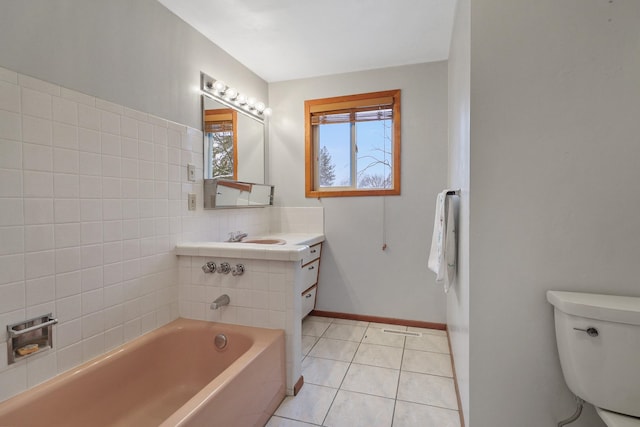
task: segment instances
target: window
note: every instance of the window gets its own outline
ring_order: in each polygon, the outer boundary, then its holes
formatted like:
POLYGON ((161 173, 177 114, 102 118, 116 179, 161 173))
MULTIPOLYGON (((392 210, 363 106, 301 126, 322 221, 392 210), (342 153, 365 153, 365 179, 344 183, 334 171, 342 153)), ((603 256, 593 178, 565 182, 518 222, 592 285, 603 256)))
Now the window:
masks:
POLYGON ((237 114, 235 110, 228 108, 226 109, 210 109, 204 111, 204 129, 206 145, 206 149, 208 154, 206 158, 211 159, 210 164, 205 164, 205 173, 207 178, 223 178, 237 179, 237 114))
POLYGON ((307 197, 369 196, 380 195, 400 195, 400 90, 387 91, 305 101, 305 193, 307 197))

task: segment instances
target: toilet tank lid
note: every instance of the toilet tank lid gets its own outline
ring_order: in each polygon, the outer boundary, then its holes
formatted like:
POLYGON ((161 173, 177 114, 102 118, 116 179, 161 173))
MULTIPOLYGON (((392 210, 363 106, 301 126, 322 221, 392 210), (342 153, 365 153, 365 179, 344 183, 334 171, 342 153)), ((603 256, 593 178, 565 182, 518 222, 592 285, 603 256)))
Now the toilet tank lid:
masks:
POLYGON ((613 322, 640 325, 640 297, 635 297, 608 295, 576 292, 554 291, 547 291, 547 300, 559 310, 568 314, 594 319, 613 322))

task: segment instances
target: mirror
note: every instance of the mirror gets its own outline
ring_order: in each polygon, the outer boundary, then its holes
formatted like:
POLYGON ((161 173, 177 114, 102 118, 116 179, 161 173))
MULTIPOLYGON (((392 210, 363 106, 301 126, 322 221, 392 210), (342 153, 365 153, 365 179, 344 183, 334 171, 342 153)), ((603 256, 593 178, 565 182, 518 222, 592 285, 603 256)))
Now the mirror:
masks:
POLYGON ((204 209, 226 208, 239 207, 261 207, 273 205, 273 198, 274 186, 226 179, 204 179, 204 209))
POLYGON ((203 111, 204 157, 204 179, 221 178, 256 183, 265 183, 265 127, 263 122, 246 115, 240 110, 223 104, 203 93, 202 98, 203 111))

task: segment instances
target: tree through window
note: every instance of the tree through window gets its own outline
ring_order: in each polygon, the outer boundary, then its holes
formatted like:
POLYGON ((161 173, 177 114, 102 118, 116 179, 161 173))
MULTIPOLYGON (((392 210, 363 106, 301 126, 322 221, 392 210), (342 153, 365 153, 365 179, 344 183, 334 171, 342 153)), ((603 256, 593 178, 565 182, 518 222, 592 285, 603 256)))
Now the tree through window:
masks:
POLYGON ((400 194, 400 90, 389 91, 305 101, 306 161, 306 197, 317 197, 387 195, 400 194))

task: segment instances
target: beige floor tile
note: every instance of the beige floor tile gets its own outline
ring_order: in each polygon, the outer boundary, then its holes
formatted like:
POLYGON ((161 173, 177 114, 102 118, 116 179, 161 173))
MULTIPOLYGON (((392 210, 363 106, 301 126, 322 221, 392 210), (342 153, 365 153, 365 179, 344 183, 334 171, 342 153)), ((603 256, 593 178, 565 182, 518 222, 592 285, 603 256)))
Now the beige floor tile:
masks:
POLYGON ((391 346, 398 347, 403 347, 405 342, 405 336, 401 334, 396 334, 385 332, 381 328, 373 327, 370 325, 367 329, 364 337, 362 340, 363 343, 391 346))
POLYGON ((359 342, 361 341, 367 328, 365 327, 353 325, 335 324, 331 324, 328 329, 324 332, 323 337, 328 338, 345 340, 359 342))
POLYGON ((318 341, 308 354, 308 356, 351 362, 355 353, 358 348, 359 344, 356 342, 340 340, 336 340, 327 338, 320 338, 318 341))
POLYGON ((460 427, 460 421, 458 411, 403 401, 398 400, 395 407, 393 423, 394 427, 460 427))
POLYGON ((334 319, 333 318, 318 316, 310 315, 304 318, 305 321, 308 320, 319 322, 328 323, 332 323, 334 319))
POLYGON ((321 425, 329 409, 337 391, 336 389, 309 384, 305 384, 300 391, 297 396, 287 396, 276 411, 274 415, 285 418, 321 425))
POLYGON ((356 320, 346 319, 341 319, 335 318, 332 323, 335 324, 341 324, 358 326, 367 327, 369 324, 369 322, 356 320))
POLYGON ((363 364, 394 369, 400 369, 402 358, 403 348, 361 343, 353 362, 363 364))
POLYGON ((400 400, 457 410, 457 399, 453 379, 443 377, 405 371, 401 371, 397 399, 400 400))
POLYGON ((305 335, 319 337, 325 332, 330 325, 330 323, 323 322, 319 322, 305 319, 302 324, 302 335, 305 335))
POLYGON ((349 368, 349 363, 340 361, 313 357, 310 356, 305 358, 302 364, 302 376, 303 374, 305 384, 315 384, 335 388, 339 388, 347 371, 349 368))
POLYGON ((392 422, 394 404, 394 400, 380 397, 340 390, 337 394, 323 425, 329 427, 390 427, 392 422))
POLYGON ((342 383, 341 389, 344 390, 369 394, 395 399, 397 390, 399 374, 399 370, 358 364, 352 363, 342 383))
POLYGON ((449 354, 449 347, 447 337, 438 335, 424 333, 419 337, 407 337, 405 346, 409 349, 425 351, 429 351, 449 354))
POLYGON ((303 355, 307 355, 308 353, 312 348, 318 340, 320 338, 313 336, 303 335, 302 338, 302 353, 303 355))
POLYGON ((298 421, 285 418, 278 417, 276 416, 272 416, 268 423, 264 427, 313 427, 317 424, 311 424, 298 421))
POLYGON ((451 361, 450 356, 446 354, 406 349, 405 348, 401 370, 430 374, 449 377, 453 376, 451 361))

